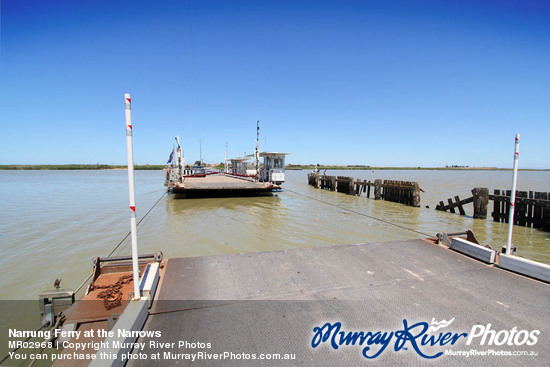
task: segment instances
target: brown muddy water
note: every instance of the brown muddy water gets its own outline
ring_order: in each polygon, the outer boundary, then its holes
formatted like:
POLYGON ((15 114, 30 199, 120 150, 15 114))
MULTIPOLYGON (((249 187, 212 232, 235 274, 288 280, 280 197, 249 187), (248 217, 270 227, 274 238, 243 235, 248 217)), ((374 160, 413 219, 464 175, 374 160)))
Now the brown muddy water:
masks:
MULTIPOLYGON (((403 205, 315 189, 307 185, 307 171, 287 171, 286 189, 272 196, 258 197, 175 200, 171 195, 165 195, 138 227, 138 245, 141 253, 163 251, 166 257, 194 256, 385 241, 422 237, 418 232, 434 235, 438 232, 453 232, 471 229, 482 243, 499 249, 506 241, 507 225, 486 220, 473 220, 472 205, 467 205, 467 217, 434 210, 436 203, 456 195, 466 198, 473 187, 508 188, 511 184, 511 171, 465 171, 383 170, 374 171, 328 171, 329 175, 342 175, 365 179, 391 179, 418 181, 425 192, 421 197, 421 208, 412 208, 403 205), (397 224, 400 228, 370 217, 397 224)), ((63 278, 62 287, 75 288, 91 271, 93 257, 108 255, 129 230, 127 175, 125 170, 105 170, 101 171, 0 171, 0 250, 3 255, 0 259, 2 299, 15 300, 35 299, 42 289, 50 288, 56 278, 63 278)), ((514 242, 521 256, 550 264, 550 233, 535 229, 516 226, 514 230, 514 242)), ((164 193, 163 171, 136 171, 136 194, 138 221, 164 193)), ((518 190, 550 191, 550 172, 519 172, 518 190)), ((127 239, 115 254, 128 254, 131 248, 127 239)))
MULTIPOLYGON (((238 253, 307 247, 341 245, 417 238, 442 232, 473 231, 480 242, 498 249, 506 243, 507 224, 472 219, 472 204, 467 207, 467 216, 436 211, 434 206, 440 201, 459 194, 461 198, 469 197, 471 188, 508 189, 511 185, 511 171, 431 171, 427 170, 329 171, 329 175, 342 175, 365 179, 388 179, 418 181, 425 192, 421 197, 421 208, 413 208, 398 204, 320 190, 307 185, 307 171, 288 171, 284 190, 272 196, 235 198, 214 198, 175 200, 172 195, 164 195, 164 171, 136 171, 136 197, 138 221, 161 198, 138 227, 138 246, 142 254, 163 251, 165 258, 238 253)), ((108 255, 129 231, 127 175, 126 170, 103 170, 99 171, 0 171, 0 305, 3 321, 0 326, 2 336, 1 351, 5 353, 4 337, 9 327, 33 330, 39 322, 37 302, 14 300, 36 300, 41 290, 52 289, 55 278, 62 278, 61 288, 75 288, 91 273, 93 257, 108 255)), ((550 264, 550 233, 534 229, 516 226, 514 230, 514 241, 519 255, 550 264)), ((550 172, 519 172, 518 190, 550 191, 550 172)), ((125 240, 114 255, 130 254, 130 243, 125 240)))
MULTIPOLYGON (((486 220, 473 220, 472 205, 467 205, 467 217, 433 210, 437 202, 458 195, 466 199, 473 187, 506 188, 511 187, 511 171, 474 171, 382 170, 377 171, 328 171, 329 175, 343 175, 364 179, 392 179, 418 181, 425 192, 421 197, 421 208, 412 208, 400 204, 374 200, 315 189, 307 185, 307 171, 287 171, 287 182, 282 186, 287 189, 268 197, 212 198, 176 200, 170 195, 165 195, 138 227, 138 245, 141 253, 163 251, 166 257, 196 256, 384 241, 423 237, 418 232, 434 235, 438 232, 453 232, 471 229, 482 243, 499 249, 506 242, 507 225, 486 220), (397 224, 410 230, 397 227, 370 217, 397 224)), ((125 170, 104 170, 100 171, 0 171, 0 238, 1 300, 34 300, 42 290, 50 288, 56 278, 63 278, 62 287, 76 288, 91 271, 93 257, 108 255, 129 230, 127 175, 125 170)), ((514 230, 514 242, 521 256, 550 264, 550 233, 534 229, 516 226, 514 230)), ((136 171, 136 194, 138 221, 164 193, 163 171, 136 171)), ((550 172, 521 171, 519 175, 518 190, 550 191, 550 172)), ((131 248, 127 239, 115 254, 128 254, 131 248)))

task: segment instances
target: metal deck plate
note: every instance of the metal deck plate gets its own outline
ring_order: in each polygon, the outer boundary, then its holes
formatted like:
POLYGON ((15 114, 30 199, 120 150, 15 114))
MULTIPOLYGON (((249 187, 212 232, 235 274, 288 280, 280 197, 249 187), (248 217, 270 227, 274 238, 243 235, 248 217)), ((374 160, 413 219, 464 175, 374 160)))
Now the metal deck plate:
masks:
MULTIPOLYGON (((151 313, 144 330, 162 330, 162 338, 141 338, 141 342, 159 341, 177 343, 172 349, 147 347, 144 352, 148 354, 170 352, 177 354, 198 352, 296 353, 296 361, 218 360, 195 361, 192 365, 279 366, 310 365, 361 365, 372 362, 396 365, 442 365, 493 366, 512 365, 517 366, 550 365, 550 353, 546 346, 550 344, 550 285, 499 269, 422 240, 391 242, 190 258, 169 259, 158 299, 151 313), (446 331, 469 333, 474 325, 490 323, 493 330, 540 330, 538 343, 532 347, 465 345, 464 339, 448 349, 457 350, 533 350, 540 354, 536 357, 471 357, 443 356, 435 360, 424 359, 411 349, 397 352, 390 346, 376 360, 368 361, 361 355, 362 346, 346 346, 336 350, 325 344, 315 349, 311 348, 314 327, 329 322, 342 321, 344 331, 403 331, 403 318, 410 323, 431 322, 433 317, 438 321, 456 319, 446 331), (210 349, 176 348, 179 341, 212 343, 210 349)), ((149 358, 132 361, 131 366, 152 366, 159 362, 149 358)), ((162 365, 177 365, 186 361, 175 359, 162 360, 162 365)), ((433 354, 447 347, 423 348, 426 353, 433 354)))

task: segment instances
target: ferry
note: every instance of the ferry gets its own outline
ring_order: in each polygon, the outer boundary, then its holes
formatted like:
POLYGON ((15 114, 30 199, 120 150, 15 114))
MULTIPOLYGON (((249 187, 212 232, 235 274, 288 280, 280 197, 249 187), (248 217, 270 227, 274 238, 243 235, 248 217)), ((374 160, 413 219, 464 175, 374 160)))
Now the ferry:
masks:
MULTIPOLYGON (((230 159, 227 158, 227 149, 223 171, 206 171, 203 166, 196 165, 191 168, 185 165, 185 160, 178 136, 176 137, 177 149, 173 149, 167 164, 166 171, 165 185, 170 193, 178 194, 178 198, 195 197, 243 196, 270 194, 281 189, 285 179, 285 156, 291 153, 271 152, 259 152, 258 135, 256 141, 256 146, 254 154, 230 159), (174 150, 177 154, 174 159, 174 150)), ((256 129, 259 130, 259 124, 256 129)))

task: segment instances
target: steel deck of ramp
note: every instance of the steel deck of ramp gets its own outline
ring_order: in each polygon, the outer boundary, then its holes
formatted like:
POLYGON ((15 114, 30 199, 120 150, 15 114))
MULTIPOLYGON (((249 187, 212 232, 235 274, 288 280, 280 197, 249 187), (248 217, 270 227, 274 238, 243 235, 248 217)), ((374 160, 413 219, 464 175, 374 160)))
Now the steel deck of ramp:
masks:
POLYGON ((157 362, 151 358, 151 354, 160 353, 163 365, 200 365, 302 366, 359 365, 377 362, 394 365, 444 365, 493 366, 512 365, 517 366, 550 365, 550 353, 547 347, 550 343, 550 285, 493 267, 420 239, 415 240, 300 249, 230 255, 169 259, 157 299, 144 330, 161 330, 162 338, 141 338, 149 358, 132 361, 131 366, 153 366, 157 362), (490 356, 462 357, 445 355, 434 360, 423 359, 410 348, 396 352, 391 344, 376 360, 370 361, 361 356, 363 346, 345 346, 335 351, 326 343, 315 349, 311 348, 314 327, 329 322, 341 321, 345 331, 403 331, 403 318, 412 323, 424 321, 430 323, 433 317, 436 321, 456 319, 445 331, 469 333, 474 325, 491 323, 491 330, 541 330, 536 346, 495 346, 465 345, 465 338, 453 346, 422 348, 428 354, 446 350, 530 350, 538 352, 539 356, 498 357, 490 356), (296 353, 296 360, 288 361, 258 360, 201 360, 192 362, 179 359, 163 359, 165 351, 174 357, 199 351, 206 353, 242 352, 251 353, 296 353), (178 348, 178 342, 211 342, 211 349, 192 348, 188 345, 178 348), (154 340, 175 343, 173 348, 158 348, 148 344, 154 340))

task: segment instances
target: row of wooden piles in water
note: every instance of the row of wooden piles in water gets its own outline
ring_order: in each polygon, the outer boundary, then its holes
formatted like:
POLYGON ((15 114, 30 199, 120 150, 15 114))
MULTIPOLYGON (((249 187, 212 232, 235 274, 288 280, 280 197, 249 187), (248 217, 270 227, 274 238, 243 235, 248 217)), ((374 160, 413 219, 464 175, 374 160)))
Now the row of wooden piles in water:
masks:
POLYGON ((360 196, 365 193, 368 199, 371 195, 371 186, 373 189, 373 195, 375 200, 385 200, 404 204, 409 206, 420 207, 420 195, 421 189, 418 182, 405 181, 385 180, 377 179, 372 182, 371 181, 355 179, 351 177, 341 176, 328 176, 324 174, 314 173, 308 173, 308 184, 317 188, 353 195, 360 196))
MULTIPOLYGON (((503 190, 495 189, 491 195, 488 188, 475 188, 471 190, 473 196, 462 200, 457 196, 454 197, 455 201, 453 202, 452 198, 447 199, 448 205, 442 201, 436 206, 436 210, 447 211, 454 213, 456 208, 462 216, 466 214, 463 205, 473 203, 474 210, 473 213, 473 218, 486 219, 488 213, 489 201, 493 199, 493 210, 491 216, 495 222, 503 222, 508 223, 509 219, 511 195, 511 190, 503 190)), ((550 232, 550 193, 545 192, 523 191, 518 190, 516 193, 514 215, 514 225, 524 226, 543 229, 550 232)))
MULTIPOLYGON (((343 176, 329 176, 325 174, 308 173, 308 184, 317 188, 358 196, 365 194, 370 199, 372 186, 375 201, 381 199, 420 208, 420 195, 421 189, 418 182, 387 180, 378 179, 373 181, 361 180, 343 176)), ((471 197, 462 200, 457 196, 448 199, 446 204, 442 201, 436 206, 435 210, 448 211, 455 214, 457 209, 461 215, 466 215, 463 205, 473 203, 473 217, 477 219, 486 219, 488 214, 489 201, 493 200, 493 211, 491 215, 494 221, 508 223, 509 219, 511 190, 501 190, 495 189, 491 195, 488 188, 473 188, 471 197)), ((516 191, 514 218, 515 225, 539 228, 546 231, 550 231, 550 193, 530 191, 516 191)))

